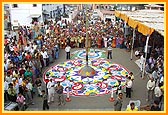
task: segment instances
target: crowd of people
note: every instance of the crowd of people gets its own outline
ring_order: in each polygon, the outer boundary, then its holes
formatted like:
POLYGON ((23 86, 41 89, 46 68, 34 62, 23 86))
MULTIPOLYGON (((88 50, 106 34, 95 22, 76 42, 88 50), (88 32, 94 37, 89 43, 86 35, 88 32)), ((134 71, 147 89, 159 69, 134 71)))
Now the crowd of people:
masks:
POLYGON ((147 87, 146 85, 147 91, 147 101, 151 106, 154 102, 156 103, 161 107, 163 103, 164 89, 164 52, 163 39, 159 39, 159 41, 154 47, 150 47, 153 45, 149 43, 147 54, 146 59, 146 63, 145 60, 145 56, 146 54, 143 52, 140 53, 140 70, 142 73, 144 67, 145 71, 145 72, 149 79, 148 83, 147 81, 147 87), (143 65, 144 64, 146 65, 143 65))
POLYGON ((150 105, 151 104, 155 102, 156 104, 157 102, 160 107, 161 107, 163 103, 164 97, 163 99, 164 95, 164 61, 163 54, 164 56, 163 47, 158 48, 157 46, 156 48, 152 50, 150 55, 148 59, 147 58, 146 67, 146 71, 149 75, 149 81, 147 83, 147 89, 148 93, 147 91, 148 96, 147 101, 148 101, 150 105))
MULTIPOLYGON (((47 91, 41 90, 42 82, 40 79, 42 76, 42 69, 49 66, 55 60, 59 58, 59 53, 60 49, 64 49, 67 53, 67 59, 70 59, 70 48, 82 48, 87 47, 92 48, 107 48, 108 52, 108 58, 112 60, 112 48, 118 47, 123 48, 130 50, 132 36, 124 37, 123 22, 109 21, 104 22, 100 20, 93 24, 89 24, 89 27, 86 28, 86 20, 84 16, 78 15, 76 19, 79 21, 75 22, 68 22, 64 20, 56 22, 51 21, 46 24, 42 24, 35 22, 32 27, 24 26, 19 27, 19 30, 15 31, 16 30, 10 31, 5 36, 4 51, 4 98, 5 102, 9 101, 16 102, 20 103, 20 108, 22 109, 24 104, 34 104, 33 99, 34 93, 37 93, 39 97, 43 97, 44 103, 43 109, 49 108, 46 104, 47 102, 52 103, 54 100, 54 94, 53 90, 56 90, 59 95, 60 101, 59 106, 64 101, 63 98, 62 92, 59 93, 58 89, 60 87, 58 82, 58 87, 54 87, 55 89, 52 89, 52 81, 46 85, 47 91), (86 46, 86 37, 88 37, 88 45, 86 46), (46 93, 49 96, 46 103, 46 93)), ((152 52, 150 57, 147 61, 150 69, 152 69, 152 75, 157 83, 158 82, 163 83, 163 78, 164 74, 163 70, 163 53, 161 48, 156 47, 152 52)), ((128 85, 127 89, 127 95, 130 99, 131 95, 131 89, 128 85)))
POLYGON ((33 27, 32 28, 26 27, 28 26, 21 27, 16 31, 9 31, 6 36, 5 34, 4 53, 4 101, 7 102, 9 101, 16 102, 29 105, 30 104, 34 104, 33 101, 33 96, 37 89, 38 96, 42 96, 41 90, 42 81, 40 80, 42 77, 42 69, 45 67, 49 66, 54 60, 59 58, 59 48, 58 44, 54 38, 49 37, 49 35, 41 30, 43 27, 39 29, 39 26, 35 23, 33 27), (18 98, 24 96, 22 99, 21 103, 19 102, 18 98))
MULTIPOLYGON (((110 22, 104 23, 98 22, 94 25, 90 25, 87 30, 86 30, 85 21, 87 20, 81 19, 81 23, 67 22, 66 20, 55 22, 51 21, 47 24, 42 24, 35 22, 32 27, 24 26, 20 26, 18 30, 9 31, 5 36, 4 49, 4 72, 5 94, 4 98, 5 102, 8 101, 12 101, 16 102, 16 99, 19 93, 20 93, 24 96, 27 103, 33 104, 33 95, 35 91, 35 86, 37 89, 39 97, 43 94, 40 91, 41 87, 41 83, 38 79, 42 77, 42 68, 49 66, 54 60, 59 58, 59 49, 65 49, 67 53, 67 59, 70 59, 70 48, 76 48, 74 47, 84 48, 86 39, 86 31, 88 32, 88 47, 96 47, 101 48, 106 47, 109 45, 115 45, 111 39, 117 37, 117 35, 123 35, 121 30, 117 30, 118 24, 113 24, 110 22), (118 31, 118 34, 115 33, 118 31)), ((78 16, 76 20, 80 20, 80 16, 78 16)), ((111 46, 114 47, 116 46, 111 46)))

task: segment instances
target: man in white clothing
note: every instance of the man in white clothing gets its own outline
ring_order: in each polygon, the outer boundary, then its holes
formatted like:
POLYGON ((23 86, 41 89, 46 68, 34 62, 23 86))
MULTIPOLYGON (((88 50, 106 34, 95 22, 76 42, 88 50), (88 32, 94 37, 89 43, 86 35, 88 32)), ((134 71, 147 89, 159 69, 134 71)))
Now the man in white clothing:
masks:
POLYGON ((107 44, 108 40, 107 42, 107 37, 103 37, 104 41, 104 47, 107 48, 107 44))
POLYGON ((157 84, 158 78, 158 69, 156 67, 155 69, 152 73, 152 77, 154 78, 155 82, 155 84, 157 84))
POLYGON ((46 58, 45 57, 46 62, 46 66, 49 66, 49 57, 47 49, 45 49, 44 54, 46 58))
POLYGON ((140 51, 138 50, 135 51, 135 56, 138 57, 140 56, 140 51))
POLYGON ((47 53, 48 52, 43 50, 42 49, 41 54, 43 58, 44 66, 47 66, 47 62, 49 57, 47 53))
POLYGON ((133 82, 131 79, 131 77, 128 77, 128 81, 126 83, 126 98, 129 97, 127 98, 131 98, 131 90, 133 82))
POLYGON ((26 86, 25 90, 26 94, 25 97, 27 102, 26 103, 34 105, 33 101, 32 94, 31 92, 33 87, 31 82, 29 81, 31 80, 26 80, 26 86))
POLYGON ((154 95, 155 82, 153 78, 151 77, 149 81, 147 83, 148 97, 148 102, 152 103, 154 95))
POLYGON ((140 67, 141 73, 143 71, 144 61, 145 61, 144 54, 142 54, 140 58, 140 67))
POLYGON ((55 87, 54 80, 53 82, 51 78, 47 85, 48 93, 48 103, 53 102, 54 102, 54 94, 55 90, 54 85, 55 87))
POLYGON ((112 59, 112 48, 110 44, 107 49, 107 59, 112 59))
POLYGON ((26 52, 30 52, 31 47, 30 44, 27 44, 27 47, 26 45, 24 49, 26 52))
POLYGON ((68 44, 65 49, 66 55, 66 59, 70 59, 70 52, 71 48, 68 44))
POLYGON ((154 100, 157 100, 159 103, 161 101, 162 95, 163 94, 161 90, 161 88, 162 84, 160 83, 159 82, 158 86, 155 87, 154 92, 154 97, 155 95, 154 100))

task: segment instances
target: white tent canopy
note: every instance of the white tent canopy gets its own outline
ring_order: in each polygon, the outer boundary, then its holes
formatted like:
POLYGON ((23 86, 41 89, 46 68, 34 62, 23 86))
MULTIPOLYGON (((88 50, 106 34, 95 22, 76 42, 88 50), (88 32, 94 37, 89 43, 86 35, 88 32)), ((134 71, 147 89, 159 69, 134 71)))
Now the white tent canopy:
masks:
POLYGON ((146 25, 148 27, 153 29, 159 33, 163 36, 164 36, 164 11, 158 10, 139 10, 135 11, 115 11, 117 12, 121 15, 116 16, 119 17, 126 21, 129 21, 129 18, 142 24, 146 25))

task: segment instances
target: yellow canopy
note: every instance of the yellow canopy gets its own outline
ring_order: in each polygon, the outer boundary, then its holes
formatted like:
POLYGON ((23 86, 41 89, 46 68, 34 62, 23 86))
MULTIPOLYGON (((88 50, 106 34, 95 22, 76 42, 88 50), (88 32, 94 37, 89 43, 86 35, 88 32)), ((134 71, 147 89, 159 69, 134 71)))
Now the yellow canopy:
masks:
POLYGON ((154 31, 155 30, 145 25, 140 22, 138 22, 138 31, 144 35, 151 35, 154 31))
POLYGON ((115 11, 115 16, 119 18, 120 18, 120 12, 119 11, 115 11))
POLYGON ((158 28, 155 28, 155 29, 151 27, 146 25, 147 24, 142 21, 144 20, 139 20, 133 19, 135 18, 130 16, 126 13, 128 12, 115 11, 115 16, 122 19, 123 20, 131 27, 133 28, 137 28, 139 32, 143 34, 144 35, 151 35, 154 31, 156 29, 158 28))
POLYGON ((133 28, 136 28, 138 24, 138 22, 130 18, 128 20, 128 25, 133 28))
POLYGON ((121 12, 120 17, 120 18, 126 22, 127 24, 128 20, 128 16, 126 14, 122 14, 121 12))

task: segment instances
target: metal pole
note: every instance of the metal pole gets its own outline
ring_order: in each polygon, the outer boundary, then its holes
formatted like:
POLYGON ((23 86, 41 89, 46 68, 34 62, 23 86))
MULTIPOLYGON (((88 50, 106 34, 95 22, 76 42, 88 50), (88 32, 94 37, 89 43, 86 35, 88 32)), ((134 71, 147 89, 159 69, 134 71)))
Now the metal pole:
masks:
POLYGON ((88 30, 87 32, 88 26, 88 15, 87 17, 88 10, 87 12, 88 8, 87 6, 86 9, 86 42, 85 46, 86 50, 86 66, 88 66, 88 30))
POLYGON ((145 59, 143 65, 142 78, 144 78, 145 74, 145 68, 147 55, 148 45, 149 40, 150 36, 151 35, 147 35, 147 38, 145 48, 145 59))
POLYGON ((153 50, 155 46, 155 39, 154 37, 153 44, 153 48, 152 46, 153 50))
POLYGON ((124 23, 124 36, 126 39, 127 29, 127 25, 125 21, 124 23))
POLYGON ((135 28, 133 31, 133 37, 132 41, 131 54, 131 59, 132 61, 133 53, 133 49, 135 36, 135 28))

